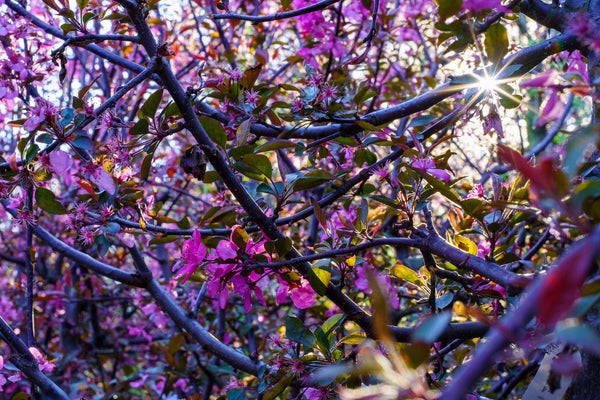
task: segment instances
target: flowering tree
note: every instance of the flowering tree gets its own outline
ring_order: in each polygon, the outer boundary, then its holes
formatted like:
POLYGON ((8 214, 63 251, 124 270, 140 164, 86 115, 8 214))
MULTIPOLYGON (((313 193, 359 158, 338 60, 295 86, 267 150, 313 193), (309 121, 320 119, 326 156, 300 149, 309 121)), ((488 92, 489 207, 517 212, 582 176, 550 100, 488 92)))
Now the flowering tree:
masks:
POLYGON ((0 294, 0 387, 6 398, 136 398, 310 399, 418 399, 535 398, 545 392, 563 398, 598 398, 600 338, 596 332, 600 296, 597 255, 600 244, 599 98, 600 70, 600 1, 592 0, 541 1, 459 0, 188 1, 102 0, 0 0, 0 197, 1 201, 0 294))

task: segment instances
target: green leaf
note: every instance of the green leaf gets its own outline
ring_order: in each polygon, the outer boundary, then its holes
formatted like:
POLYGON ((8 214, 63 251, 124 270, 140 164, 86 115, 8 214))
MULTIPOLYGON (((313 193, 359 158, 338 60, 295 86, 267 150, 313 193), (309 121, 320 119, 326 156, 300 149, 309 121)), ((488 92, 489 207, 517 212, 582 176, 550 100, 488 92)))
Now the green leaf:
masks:
POLYGON ((600 356, 600 337, 596 331, 589 327, 582 325, 576 325, 578 326, 567 327, 562 329, 558 329, 555 334, 556 339, 560 341, 576 345, 580 348, 596 354, 598 356, 600 356))
POLYGON ((250 133, 250 120, 246 120, 239 125, 236 133, 237 139, 237 143, 240 147, 241 146, 248 144, 250 133))
POLYGON ((62 110, 60 114, 62 118, 59 120, 59 124, 63 127, 65 127, 73 121, 74 115, 74 109, 72 108, 66 108, 62 110))
POLYGON ((332 179, 333 175, 326 171, 320 170, 316 170, 307 173, 294 181, 293 186, 294 192, 310 189, 320 185, 332 179))
POLYGON ((227 400, 244 400, 246 399, 243 388, 239 387, 227 391, 227 400))
POLYGON ((477 255, 478 253, 478 248, 476 244, 470 240, 464 237, 457 235, 455 237, 455 245, 460 249, 472 255, 477 255))
POLYGON ((77 0, 77 4, 80 10, 84 10, 87 6, 88 4, 88 0, 77 0))
POLYGON ((36 144, 32 144, 34 145, 29 146, 25 155, 24 162, 26 164, 27 164, 33 160, 40 150, 38 145, 36 144))
POLYGON ((380 129, 370 123, 366 121, 360 120, 356 120, 355 123, 365 131, 367 132, 376 131, 380 131, 380 129))
POLYGON ((160 103, 162 99, 163 93, 163 89, 159 89, 151 95, 148 98, 141 108, 140 111, 142 115, 140 118, 144 118, 142 117, 145 116, 151 119, 154 119, 157 110, 160 103))
POLYGON ((411 120, 408 126, 411 127, 418 127, 426 125, 436 120, 437 118, 436 116, 432 115, 421 115, 411 120))
POLYGON ((309 329, 305 327, 302 321, 298 318, 294 316, 287 316, 285 321, 286 331, 286 337, 290 340, 298 342, 305 345, 307 347, 314 347, 315 338, 313 334, 309 329))
POLYGON ((285 10, 288 9, 292 2, 292 0, 281 0, 281 4, 283 9, 285 10))
POLYGON ((169 339, 168 348, 170 354, 171 352, 171 355, 175 355, 183 346, 185 342, 183 333, 178 333, 176 334, 171 336, 170 341, 169 339))
POLYGON ((149 243, 150 245, 171 243, 178 239, 178 237, 173 235, 169 235, 161 237, 156 237, 150 240, 149 243))
POLYGON ((60 26, 61 30, 62 30, 64 35, 66 35, 70 32, 76 30, 75 26, 71 24, 65 23, 60 26))
POLYGON ((86 150, 91 151, 93 150, 93 144, 92 140, 88 137, 83 135, 79 136, 75 136, 72 140, 68 141, 68 143, 75 147, 86 150))
POLYGON ((423 171, 418 169, 414 169, 414 171, 426 180, 431 186, 448 199, 452 201, 457 204, 461 204, 461 199, 459 195, 451 188, 444 182, 439 180, 433 176, 423 171))
POLYGON ((221 179, 220 175, 215 171, 206 171, 203 180, 204 183, 213 183, 221 179))
POLYGON ((466 199, 461 201, 460 204, 462 208, 468 215, 473 216, 477 218, 476 215, 478 216, 482 211, 485 211, 484 202, 479 199, 471 198, 473 199, 466 199))
POLYGON ((251 154, 247 154, 240 157, 240 161, 252 168, 261 173, 266 177, 271 178, 272 174, 272 164, 268 157, 263 155, 251 154))
POLYGON ((57 201, 53 192, 47 189, 41 187, 37 187, 35 194, 35 199, 38 206, 43 210, 51 214, 65 214, 68 212, 63 205, 58 201, 57 201))
POLYGON ((398 263, 392 268, 391 273, 392 275, 398 278, 414 284, 416 285, 420 283, 419 277, 416 272, 402 264, 398 263))
POLYGON ((287 255, 292 248, 292 240, 287 237, 283 237, 278 239, 275 242, 275 248, 279 256, 283 257, 287 255))
POLYGON ((438 13, 442 21, 443 21, 461 11, 462 5, 462 0, 437 0, 438 6, 438 13))
POLYGON ((340 340, 337 345, 344 344, 359 344, 363 342, 366 338, 365 334, 361 332, 353 332, 351 333, 340 340))
POLYGON ((219 146, 223 148, 226 146, 227 140, 227 134, 220 122, 212 118, 205 116, 199 117, 200 122, 213 142, 219 146))
POLYGON ((342 323, 345 319, 345 314, 341 313, 334 315, 330 317, 324 322, 322 326, 322 330, 328 335, 334 332, 342 323))
POLYGON ((415 342, 424 342, 430 344, 435 343, 447 327, 448 327, 452 317, 452 312, 444 312, 433 316, 416 328, 412 335, 412 340, 415 342))
POLYGON ((372 199, 379 202, 389 206, 393 208, 398 209, 402 208, 401 203, 396 200, 380 195, 371 195, 373 196, 368 196, 372 199))
MULTIPOLYGON (((318 278, 325 288, 329 285, 331 277, 331 272, 328 271, 317 267, 313 267, 312 269, 315 274, 318 278)), ((324 290, 323 289, 323 293, 318 293, 322 295, 324 294, 324 290)))
POLYGON ((130 127, 129 134, 132 135, 141 135, 149 133, 149 123, 147 119, 139 119, 131 129, 130 127))
POLYGON ((295 143, 288 140, 282 139, 277 139, 270 141, 261 146, 255 149, 255 153, 259 153, 288 148, 301 148, 301 146, 295 143))
POLYGON ((587 127, 577 131, 577 132, 572 133, 566 144, 564 166, 565 164, 565 171, 570 177, 574 177, 577 170, 577 167, 583 160, 582 154, 593 149, 594 144, 597 144, 600 136, 598 134, 598 128, 594 129, 587 127))
POLYGON ((501 63, 508 50, 509 43, 506 29, 500 22, 489 27, 486 33, 484 43, 485 50, 488 58, 495 66, 500 66, 501 63))
POLYGON ((521 103, 522 99, 522 96, 513 94, 507 95, 501 92, 499 93, 500 99, 500 104, 505 108, 509 109, 518 107, 521 103))
POLYGON ((295 380, 296 378, 294 374, 287 374, 282 377, 280 381, 279 381, 274 385, 270 387, 262 393, 262 400, 273 400, 277 398, 282 392, 290 387, 291 382, 295 380))
POLYGON ((145 156, 142 162, 140 174, 141 179, 143 180, 147 180, 149 176, 149 173, 151 169, 153 156, 154 156, 154 153, 150 153, 145 156))
POLYGON ((246 89, 251 90, 254 85, 262 69, 263 65, 262 64, 258 64, 251 68, 246 69, 240 81, 241 85, 245 87, 246 89))

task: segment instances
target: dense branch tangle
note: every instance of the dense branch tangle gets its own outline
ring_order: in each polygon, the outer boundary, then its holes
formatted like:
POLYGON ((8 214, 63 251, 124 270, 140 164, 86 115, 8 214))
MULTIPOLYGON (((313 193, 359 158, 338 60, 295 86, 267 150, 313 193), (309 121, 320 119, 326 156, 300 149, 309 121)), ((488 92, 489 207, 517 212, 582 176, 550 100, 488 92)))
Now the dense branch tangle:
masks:
MULTIPOLYGON (((358 54, 355 59, 338 60, 331 71, 334 49, 330 49, 326 75, 333 74, 332 82, 320 82, 318 73, 308 73, 305 81, 315 80, 309 86, 316 92, 311 100, 309 91, 305 91, 296 105, 288 104, 289 113, 280 112, 281 119, 274 110, 265 108, 262 114, 253 111, 266 105, 261 99, 283 90, 291 91, 300 90, 289 84, 281 83, 270 86, 260 80, 260 72, 268 63, 268 44, 262 49, 264 37, 252 45, 252 52, 265 51, 262 55, 254 57, 261 66, 247 67, 245 75, 236 70, 220 71, 221 76, 204 75, 209 68, 199 70, 200 82, 213 81, 212 86, 201 83, 199 90, 193 86, 198 82, 185 73, 196 65, 194 50, 185 48, 172 40, 164 42, 167 28, 161 24, 154 30, 153 14, 160 11, 155 9, 148 11, 145 3, 128 0, 117 0, 128 16, 118 34, 88 33, 86 26, 76 35, 55 28, 11 0, 7 0, 6 5, 46 32, 62 40, 55 54, 64 56, 67 48, 80 48, 99 57, 102 68, 105 60, 131 71, 119 87, 106 93, 100 106, 72 124, 68 132, 61 132, 61 122, 46 120, 40 124, 50 124, 48 131, 57 137, 44 149, 18 162, 9 159, 1 165, 2 170, 22 171, 17 177, 24 187, 36 187, 40 210, 66 214, 79 207, 86 209, 77 215, 111 239, 106 246, 112 246, 119 268, 85 253, 100 248, 102 243, 87 240, 83 235, 75 241, 62 239, 59 233, 54 234, 44 227, 44 221, 29 221, 29 235, 34 234, 39 240, 35 246, 47 246, 73 262, 74 269, 83 268, 103 277, 100 282, 107 285, 112 281, 136 288, 162 310, 178 328, 189 333, 185 337, 201 345, 203 350, 239 370, 255 376, 267 387, 293 383, 284 378, 300 353, 300 347, 286 354, 279 369, 258 352, 254 330, 263 328, 254 326, 242 333, 236 332, 235 347, 212 336, 209 320, 197 315, 200 307, 210 307, 201 303, 208 293, 215 293, 216 271, 205 272, 212 268, 228 268, 227 260, 233 260, 231 253, 237 251, 235 267, 220 278, 224 285, 216 296, 217 308, 228 307, 233 308, 232 300, 223 299, 222 292, 227 293, 228 278, 238 291, 239 280, 232 279, 234 270, 238 278, 251 279, 256 273, 255 286, 248 285, 248 294, 243 294, 246 314, 246 299, 258 285, 259 279, 270 278, 271 284, 290 291, 293 305, 299 304, 292 291, 304 288, 311 293, 318 292, 322 308, 334 304, 343 316, 331 330, 321 333, 334 339, 322 339, 315 325, 323 325, 323 320, 313 321, 317 312, 308 315, 301 311, 298 320, 312 329, 303 335, 313 335, 318 344, 312 343, 321 363, 340 361, 330 354, 343 348, 343 342, 324 348, 321 342, 340 338, 345 329, 355 329, 354 336, 386 340, 388 330, 397 341, 420 341, 424 331, 413 327, 404 327, 403 317, 413 312, 424 312, 425 308, 411 300, 428 298, 433 321, 440 321, 448 315, 451 303, 444 304, 439 295, 466 301, 489 297, 490 291, 505 289, 509 296, 519 295, 533 280, 530 274, 517 273, 506 267, 506 261, 494 254, 494 247, 500 247, 517 258, 511 267, 519 268, 544 246, 549 237, 550 227, 535 227, 544 233, 537 237, 533 232, 529 239, 534 244, 522 259, 516 256, 517 239, 503 233, 516 212, 533 215, 535 220, 536 208, 526 206, 515 193, 527 188, 517 183, 508 189, 504 189, 494 180, 494 198, 476 203, 458 194, 452 189, 440 187, 442 181, 436 178, 440 173, 436 167, 417 167, 418 162, 433 161, 432 149, 443 143, 466 116, 472 116, 482 102, 487 104, 492 96, 478 85, 482 78, 490 73, 499 81, 510 84, 522 77, 550 56, 565 50, 573 50, 581 45, 580 39, 571 33, 565 33, 509 54, 502 54, 492 69, 477 65, 472 68, 472 73, 448 79, 434 88, 426 88, 432 83, 424 79, 416 86, 406 91, 406 100, 382 99, 381 87, 374 92, 370 107, 363 107, 365 101, 361 98, 356 102, 356 110, 339 110, 346 106, 341 104, 325 109, 337 100, 332 99, 336 92, 346 90, 344 79, 351 80, 352 75, 344 76, 342 70, 349 66, 363 63, 373 43, 379 41, 382 49, 384 44, 376 35, 378 26, 385 28, 386 16, 375 0, 372 10, 366 10, 369 19, 367 36, 361 38, 359 28, 349 55, 358 54), (192 136, 198 149, 192 162, 203 171, 192 174, 202 180, 206 166, 202 163, 204 156, 214 170, 208 182, 215 182, 220 191, 232 194, 235 200, 224 203, 238 205, 242 209, 235 218, 224 217, 215 223, 211 223, 212 216, 220 212, 213 209, 207 210, 204 198, 190 193, 188 206, 179 206, 178 201, 193 185, 191 176, 183 176, 178 166, 165 158, 155 157, 164 148, 179 152, 188 134, 192 136), (60 199, 67 207, 63 213, 52 194, 44 196, 44 185, 34 180, 26 169, 38 160, 49 158, 51 169, 58 163, 53 157, 59 157, 67 147, 76 153, 80 163, 87 165, 88 170, 75 176, 81 188, 78 195, 88 206, 77 200, 75 191, 63 194, 60 199), (168 244, 180 237, 194 236, 183 244, 181 259, 188 260, 200 254, 206 243, 215 259, 221 258, 222 262, 211 266, 209 260, 199 260, 194 267, 195 272, 202 271, 204 276, 195 277, 206 281, 195 298, 197 303, 187 313, 180 300, 172 297, 176 289, 181 294, 191 294, 179 286, 170 293, 165 285, 171 278, 171 267, 178 251, 173 252, 174 246, 168 244), (461 218, 473 224, 478 221, 491 243, 491 254, 485 258, 478 256, 472 242, 458 234, 459 228, 466 232, 472 227, 455 223, 451 234, 447 224, 434 226, 425 201, 420 201, 434 192, 441 193, 451 205, 442 209, 453 216, 462 212, 461 218), (121 150, 129 146, 137 152, 130 160, 143 161, 140 175, 134 178, 117 176, 126 166, 113 167, 114 161, 109 161, 109 150, 98 153, 99 143, 92 143, 91 148, 76 144, 86 140, 90 128, 98 131, 98 124, 103 114, 110 118, 119 112, 130 116, 109 123, 104 138, 113 137, 113 141, 105 144, 107 149, 120 146, 121 150), (401 247, 420 250, 426 259, 427 275, 410 280, 414 286, 424 282, 418 289, 429 293, 403 291, 404 286, 400 278, 413 277, 402 263, 392 263, 388 269, 399 268, 405 275, 400 272, 386 273, 387 282, 375 277, 380 273, 375 265, 383 257, 390 257, 395 251, 400 262, 401 247), (164 167, 168 169, 167 175, 171 178, 178 173, 180 182, 186 181, 182 188, 161 191, 153 200, 161 205, 163 214, 152 211, 153 202, 139 198, 149 194, 150 190, 143 191, 143 185, 150 182, 149 176, 164 167), (304 176, 305 166, 300 169, 289 158, 289 148, 296 150, 300 160, 310 160, 312 170, 318 172, 320 168, 330 168, 335 172, 326 178, 316 178, 318 182, 285 196, 284 191, 293 188, 292 176, 304 176), (391 325, 381 319, 381 304, 377 303, 379 287, 388 283, 395 296, 407 296, 407 309, 398 309, 391 325), (324 158, 319 152, 341 151, 354 147, 370 159, 345 174, 338 164, 354 162, 352 152, 337 158, 334 154, 324 158), (123 233, 126 228, 128 233, 155 236, 149 246, 128 242, 116 236, 116 232, 123 233), (359 208, 353 217, 361 218, 361 226, 356 221, 352 227, 346 221, 341 221, 341 225, 330 224, 333 215, 339 215, 352 207, 359 208), (279 167, 278 178, 272 178, 273 167, 248 165, 243 162, 250 156, 272 163, 276 160, 279 167), (171 47, 192 56, 192 61, 185 65, 178 64, 177 55, 171 59, 171 47), (164 89, 169 95, 168 100, 154 95, 143 97, 148 87, 164 89), (263 251, 251 246, 263 241, 261 235, 267 240, 262 246, 272 245, 271 257, 278 259, 265 258, 263 251), (268 193, 278 200, 275 205, 256 202, 259 193, 268 193), (360 291, 347 285, 351 279, 369 281, 369 288, 362 287, 360 291), (162 225, 175 222, 168 213, 185 216, 177 228, 162 225), (242 231, 236 224, 242 224, 245 232, 253 236, 244 239, 248 247, 239 249, 242 231), (418 114, 428 110, 435 117, 420 125, 418 114), (305 243, 300 232, 305 229, 303 220, 310 219, 310 232, 305 243), (265 157, 256 151, 259 146, 273 146, 269 151, 278 150, 265 157), (367 277, 361 276, 354 264, 358 258, 361 262, 367 277), (374 204, 385 204, 376 210, 387 218, 376 218, 374 204), (149 265, 149 261, 161 267, 161 277, 149 265), (139 137, 123 144, 128 132, 139 137), (443 281, 448 289, 438 293, 438 283, 443 281), (217 101, 205 96, 210 87, 217 88, 211 93, 217 101), (136 104, 129 107, 123 104, 128 99, 136 99, 136 104), (361 304, 371 305, 374 315, 362 308, 361 304), (197 217, 201 210, 208 211, 210 217, 197 217), (90 211, 86 207, 97 203, 102 206, 90 211), (223 112, 212 107, 216 103, 223 104, 223 112), (229 137, 224 138, 223 126, 229 129, 229 137), (356 323, 342 326, 342 319, 356 323), (507 225, 496 229, 491 225, 503 223, 507 225), (328 272, 331 279, 322 277, 322 271, 328 272), (111 51, 123 51, 126 56, 117 55, 111 51), (463 102, 455 100, 464 92, 463 102), (396 133, 385 131, 388 127, 396 129, 396 133), (327 260, 329 270, 321 268, 327 260), (306 203, 304 207, 294 206, 299 202, 306 203), (326 239, 319 243, 321 232, 326 239), (368 197, 372 193, 382 193, 382 195, 368 197), (458 272, 452 272, 442 268, 453 268, 458 272), (251 76, 252 70, 258 70, 256 76, 251 76), (190 225, 188 215, 195 221, 190 225), (418 226, 423 221, 427 222, 426 226, 418 226), (128 199, 138 195, 134 202, 128 199), (376 152, 368 150, 378 146, 376 152), (263 171, 270 170, 270 177, 263 171), (228 108, 237 108, 232 113, 228 108), (109 47, 107 43, 118 43, 109 47), (222 92, 226 86, 230 91, 222 92), (265 123, 267 117, 272 124, 265 123), (415 189, 407 193, 406 188, 415 189), (364 45, 366 50, 357 48, 364 45), (242 174, 252 178, 247 180, 242 174), (498 208, 505 211, 493 211, 498 208), (371 299, 366 293, 372 293, 371 299)), ((493 361, 494 354, 519 334, 519 325, 528 322, 533 304, 518 310, 499 325, 494 319, 478 315, 483 322, 449 323, 449 319, 437 329, 435 337, 422 340, 429 344, 480 337, 487 333, 490 325, 494 328, 491 345, 480 352, 474 367, 467 367, 458 378, 467 385, 457 390, 455 385, 450 387, 445 395, 449 398, 458 398, 465 395, 467 390, 493 361)), ((264 22, 259 29, 277 29, 285 19, 321 15, 321 11, 338 1, 327 0, 290 11, 280 12, 270 15, 259 15, 259 4, 255 3, 254 16, 232 13, 211 15, 213 19, 245 20, 256 24, 264 22)), ((550 18, 547 14, 547 6, 541 2, 522 2, 525 14, 546 25, 564 29, 564 14, 550 18)), ((231 33, 217 24, 219 45, 226 49, 228 63, 233 66, 250 63, 242 52, 233 51, 230 42, 238 32, 235 24, 231 26, 231 33)), ((38 371, 35 363, 21 367, 15 363, 36 385, 63 398, 64 393, 38 371)), ((13 351, 24 357, 32 356, 4 321, 0 321, 2 335, 9 343, 13 351)), ((484 34, 486 30, 499 25, 503 12, 499 11, 477 25, 476 34, 484 34)), ((269 303, 267 309, 275 315, 282 316, 282 311, 288 311, 289 302, 277 305, 269 303)), ((372 83, 381 85, 384 78, 379 72, 380 66, 386 63, 377 58, 372 83)), ((572 97, 567 108, 544 146, 557 134, 568 115, 572 97)), ((12 210, 15 206, 4 200, 3 207, 17 220, 27 209, 12 210)), ((224 332, 226 320, 224 312, 218 311, 219 337, 224 332)), ((287 332, 288 337, 298 341, 307 350, 312 347, 296 333, 287 332)), ((308 36, 298 33, 298 41, 310 41, 305 49, 319 48, 308 36)), ((538 303, 540 282, 528 294, 533 303, 538 303)), ((207 399, 211 393, 214 376, 210 374, 204 395, 207 399)), ((78 18, 58 8, 51 7, 68 21, 78 18)), ((438 361, 443 365, 443 356, 461 343, 451 342, 438 361)), ((293 372, 294 385, 301 387, 301 372, 293 372)), ((446 168, 448 158, 437 157, 437 163, 446 168)), ((199 368, 206 374, 213 373, 198 360, 199 368)), ((592 228, 582 223, 578 228, 583 232, 590 232, 592 228)), ((208 23, 196 26, 199 34, 207 27, 208 23)), ((527 155, 539 153, 544 147, 539 146, 527 155)), ((25 261, 26 266, 32 271, 34 261, 25 261)), ((19 144, 27 149, 35 140, 33 133, 31 143, 19 144)), ((210 63, 216 64, 215 58, 202 57, 210 63)), ((165 177, 158 179, 155 183, 165 185, 165 177)), ((25 260, 32 254, 29 242, 25 260)), ((95 338, 94 346, 100 347, 102 340, 95 338)), ((341 13, 344 8, 341 3, 339 9, 331 12, 341 13)), ((28 330, 33 332, 33 323, 27 323, 28 330)), ((403 84, 408 87, 414 83, 404 80, 403 84)), ((84 103, 85 92, 77 99, 84 103)), ((386 75, 390 74, 392 66, 390 61, 386 75)), ((311 64, 310 49, 306 61, 311 64)), ((299 62, 292 57, 288 64, 299 62)), ((464 235, 477 233, 475 228, 464 235)), ((488 50, 488 57, 493 58, 492 50, 488 50)), ((287 329, 292 332, 293 325, 288 324, 287 329)), ((421 39, 421 45, 428 46, 427 42, 421 39)), ((206 50, 207 46, 203 41, 200 46, 206 50)), ((591 241, 597 242, 597 232, 591 241)), ((214 359, 210 366, 219 365, 214 359)), ((144 312, 147 321, 151 314, 144 312)), ((518 2, 511 2, 512 8, 518 2)), ((443 59, 437 53, 436 59, 443 59)), ((565 214, 572 210, 565 208, 565 214)), ((434 60, 428 56, 430 64, 434 60)), ((61 114, 65 121, 69 118, 61 114)), ((87 227, 78 226, 85 231, 87 227)))

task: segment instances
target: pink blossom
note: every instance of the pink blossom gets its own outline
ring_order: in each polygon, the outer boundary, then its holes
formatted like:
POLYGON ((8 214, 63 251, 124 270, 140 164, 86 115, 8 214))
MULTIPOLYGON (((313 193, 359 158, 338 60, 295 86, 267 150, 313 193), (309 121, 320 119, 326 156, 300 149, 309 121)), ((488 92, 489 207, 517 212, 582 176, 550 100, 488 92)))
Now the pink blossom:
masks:
POLYGON ((246 101, 246 102, 250 104, 256 105, 258 104, 260 100, 260 96, 257 92, 252 89, 252 90, 249 91, 245 91, 246 101))
POLYGON ((541 113, 537 123, 538 126, 542 126, 548 122, 555 120, 561 117, 565 107, 565 105, 560 98, 558 90, 552 90, 550 95, 541 113))
POLYGON ((388 299, 391 306, 396 310, 399 306, 399 298, 389 276, 380 273, 366 263, 364 263, 356 267, 356 272, 357 278, 355 281, 356 288, 368 294, 371 294, 371 288, 367 276, 367 270, 371 270, 376 275, 377 279, 381 286, 387 289, 388 299))
POLYGON ((21 210, 17 210, 16 215, 14 219, 14 223, 23 227, 28 226, 33 226, 37 224, 37 219, 33 211, 27 210, 28 209, 23 209, 21 210))
POLYGON ((50 166, 52 167, 53 171, 61 175, 66 173, 66 172, 73 164, 72 158, 66 152, 59 150, 55 150, 49 154, 49 158, 50 166))
MULTIPOLYGON (((322 39, 326 36, 326 31, 332 29, 333 24, 325 21, 322 11, 313 12, 298 16, 295 18, 297 27, 301 34, 308 36, 314 39, 322 39)), ((317 1, 293 0, 292 4, 295 9, 303 8, 317 1)))
POLYGON ((439 179, 441 179, 447 182, 450 181, 451 177, 447 171, 440 169, 435 169, 435 162, 428 158, 420 158, 413 161, 412 166, 413 168, 421 170, 426 172, 430 174, 439 179))
POLYGON ((321 92, 320 96, 321 100, 327 103, 331 101, 336 99, 337 95, 337 88, 334 87, 329 84, 325 84, 322 89, 321 92))
POLYGON ((292 111, 295 112, 300 112, 304 107, 304 103, 302 99, 298 97, 297 97, 293 103, 292 106, 292 111))
POLYGON ((482 239, 484 240, 479 241, 478 246, 477 244, 478 252, 477 256, 482 258, 486 256, 490 253, 491 249, 491 246, 488 240, 482 239))
POLYGON ((389 161, 384 164, 378 167, 373 170, 373 175, 375 175, 379 176, 381 180, 385 180, 389 175, 388 169, 389 167, 389 161))
POLYGON ((331 398, 331 391, 329 387, 323 386, 325 387, 315 388, 309 388, 305 390, 304 395, 305 396, 307 400, 327 400, 331 398))
POLYGON ((242 72, 237 69, 233 69, 229 71, 230 78, 234 80, 238 80, 242 78, 243 76, 242 72))
POLYGON ((589 85, 589 78, 587 70, 587 64, 583 61, 582 56, 578 49, 571 53, 569 57, 568 64, 567 73, 572 73, 578 75, 585 85, 589 85))
POLYGON ((496 132, 499 137, 503 138, 504 136, 503 128, 501 118, 495 110, 493 110, 484 118, 483 125, 484 133, 489 134, 492 130, 496 132))
POLYGON ((144 386, 146 380, 148 379, 149 375, 147 374, 142 374, 142 376, 137 380, 130 382, 129 385, 133 388, 138 389, 144 386))
POLYGON ((205 259, 207 251, 205 246, 201 241, 201 233, 196 229, 193 234, 191 240, 186 240, 182 247, 182 255, 180 259, 173 267, 173 271, 175 271, 179 265, 184 264, 178 271, 173 278, 177 280, 184 277, 182 283, 185 283, 193 273, 198 266, 205 259))
POLYGON ((90 180, 97 185, 99 188, 104 190, 111 195, 115 193, 116 189, 112 176, 100 165, 93 161, 81 167, 83 172, 90 175, 90 180))
POLYGON ((141 336, 145 338, 149 343, 152 343, 152 337, 148 334, 147 330, 136 326, 131 326, 133 327, 129 327, 128 332, 130 336, 141 336))
POLYGON ((521 87, 546 87, 550 86, 554 84, 558 75, 558 71, 552 69, 539 74, 534 78, 520 84, 521 87))
POLYGON ((207 293, 213 298, 218 295, 218 301, 221 308, 225 308, 229 293, 229 287, 232 286, 234 293, 241 295, 244 302, 244 311, 249 312, 252 306, 251 297, 252 292, 258 298, 262 305, 267 305, 261 287, 264 283, 263 278, 267 278, 253 271, 248 274, 244 267, 255 262, 254 256, 260 254, 264 254, 270 261, 270 257, 265 252, 264 246, 265 240, 256 242, 252 239, 249 239, 244 250, 240 249, 233 241, 233 236, 236 230, 240 226, 234 226, 230 240, 223 240, 219 242, 214 252, 210 253, 207 259, 216 262, 208 263, 205 268, 211 275, 207 281, 207 293))
POLYGON ((484 193, 483 186, 480 184, 476 184, 469 192, 467 196, 467 199, 483 199, 484 197, 484 193))
POLYGON ((23 128, 28 131, 32 131, 34 130, 49 117, 56 115, 58 113, 55 106, 43 99, 38 97, 36 100, 36 105, 29 110, 31 115, 28 120, 24 123, 23 128))
POLYGON ((47 361, 46 359, 38 349, 34 347, 30 347, 29 350, 31 354, 35 357, 38 362, 38 366, 40 371, 45 372, 45 371, 50 372, 56 367, 53 363, 47 361))
POLYGON ((89 246, 93 244, 95 239, 97 235, 97 230, 91 229, 87 227, 82 227, 80 230, 78 235, 79 239, 84 245, 89 246))
POLYGON ((277 305, 283 303, 286 299, 288 292, 290 297, 295 306, 300 309, 305 309, 310 307, 314 304, 315 298, 315 293, 309 283, 305 278, 301 278, 300 285, 292 285, 279 277, 278 277, 280 284, 276 294, 277 305))
POLYGON ((188 386, 189 382, 189 379, 185 378, 180 378, 173 384, 173 388, 178 388, 182 390, 182 392, 187 393, 189 390, 188 386))

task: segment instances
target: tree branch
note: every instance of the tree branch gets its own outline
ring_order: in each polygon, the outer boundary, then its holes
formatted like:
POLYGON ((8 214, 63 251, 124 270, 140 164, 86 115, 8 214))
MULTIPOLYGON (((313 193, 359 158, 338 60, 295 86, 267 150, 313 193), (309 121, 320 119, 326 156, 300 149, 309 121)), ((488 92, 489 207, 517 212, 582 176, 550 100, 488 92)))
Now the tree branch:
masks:
POLYGON ((6 321, 0 315, 0 336, 17 355, 9 360, 22 372, 26 375, 31 382, 39 387, 45 394, 52 394, 54 398, 58 399, 69 400, 69 396, 55 383, 42 373, 39 369, 37 360, 29 350, 27 345, 20 339, 6 321))
POLYGON ((251 16, 231 13, 225 14, 212 14, 211 17, 216 20, 225 19, 232 19, 248 21, 255 23, 255 24, 270 21, 286 19, 306 14, 323 9, 340 1, 341 0, 324 0, 306 7, 291 11, 277 13, 272 15, 260 16, 251 16))

